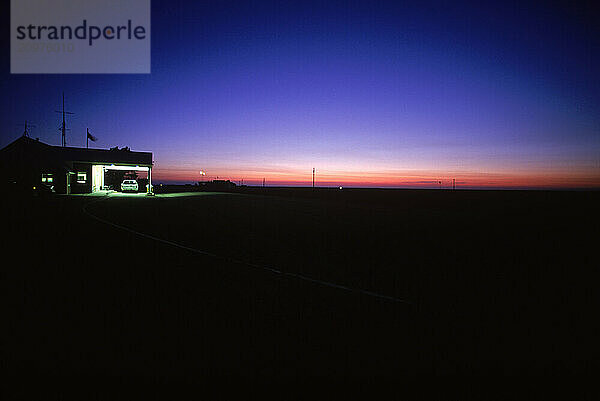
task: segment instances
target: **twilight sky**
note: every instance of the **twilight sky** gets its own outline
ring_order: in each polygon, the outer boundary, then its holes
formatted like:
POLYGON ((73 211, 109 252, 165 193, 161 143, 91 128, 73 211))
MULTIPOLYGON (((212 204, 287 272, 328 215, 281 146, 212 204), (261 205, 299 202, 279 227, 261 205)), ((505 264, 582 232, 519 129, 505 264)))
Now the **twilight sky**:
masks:
POLYGON ((76 114, 67 120, 69 146, 85 146, 85 127, 100 139, 92 146, 106 148, 117 145, 155 153, 154 182, 195 182, 203 169, 209 177, 228 178, 255 185, 264 178, 271 185, 310 185, 312 167, 316 168, 319 185, 402 187, 434 187, 438 179, 448 185, 453 177, 461 187, 600 188, 600 29, 591 5, 542 6, 521 1, 494 4, 447 2, 251 2, 152 0, 152 73, 148 75, 9 75, 8 39, 10 24, 7 4, 3 5, 4 38, 0 69, 0 148, 20 136, 25 119, 36 125, 30 134, 47 143, 60 145, 60 116, 53 112, 59 108, 63 89, 68 109, 76 114))

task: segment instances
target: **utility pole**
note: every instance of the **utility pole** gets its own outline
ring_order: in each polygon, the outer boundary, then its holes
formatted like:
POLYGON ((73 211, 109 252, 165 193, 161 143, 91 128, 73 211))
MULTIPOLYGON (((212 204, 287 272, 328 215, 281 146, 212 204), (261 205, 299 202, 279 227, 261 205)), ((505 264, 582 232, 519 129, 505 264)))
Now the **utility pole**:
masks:
POLYGON ((60 129, 62 134, 61 142, 61 146, 65 147, 66 145, 66 130, 69 130, 66 128, 66 124, 65 115, 68 114, 73 115, 74 113, 65 110, 64 91, 62 94, 62 111, 56 111, 54 112, 61 113, 62 113, 62 125, 60 129))
POLYGON ((263 181, 262 186, 265 187, 265 178, 263 178, 263 181))
POLYGON ((312 173, 312 187, 314 190, 315 186, 315 169, 313 166, 312 173))
POLYGON ((456 185, 455 180, 455 178, 453 178, 452 187, 452 188, 454 191, 456 187, 455 183, 456 185))

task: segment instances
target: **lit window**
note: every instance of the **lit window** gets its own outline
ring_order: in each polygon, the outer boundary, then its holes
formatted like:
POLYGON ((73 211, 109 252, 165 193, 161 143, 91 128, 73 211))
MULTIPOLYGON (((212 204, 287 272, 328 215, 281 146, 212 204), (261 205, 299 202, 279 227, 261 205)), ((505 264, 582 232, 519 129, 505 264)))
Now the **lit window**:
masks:
POLYGON ((77 182, 80 183, 86 183, 87 177, 87 173, 85 172, 78 172, 77 175, 77 182))
POLYGON ((42 176, 41 181, 44 182, 52 183, 53 181, 53 176, 54 175, 50 174, 43 173, 42 176))

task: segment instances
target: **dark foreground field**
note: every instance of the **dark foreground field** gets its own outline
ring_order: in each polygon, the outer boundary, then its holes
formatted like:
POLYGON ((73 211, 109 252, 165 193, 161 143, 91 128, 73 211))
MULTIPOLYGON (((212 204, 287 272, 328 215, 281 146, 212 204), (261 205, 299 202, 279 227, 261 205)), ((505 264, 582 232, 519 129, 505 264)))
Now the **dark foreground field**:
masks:
POLYGON ((598 359, 597 282, 592 279, 597 264, 600 192, 537 192, 362 190, 248 189, 242 194, 167 194, 154 197, 114 194, 104 198, 87 196, 26 199, 2 198, 4 245, 2 275, 5 282, 4 361, 13 375, 100 376, 141 376, 198 380, 226 376, 294 378, 308 376, 399 376, 429 373, 452 374, 560 374, 592 372, 598 359), (128 228, 124 230, 100 221, 96 218, 128 228))

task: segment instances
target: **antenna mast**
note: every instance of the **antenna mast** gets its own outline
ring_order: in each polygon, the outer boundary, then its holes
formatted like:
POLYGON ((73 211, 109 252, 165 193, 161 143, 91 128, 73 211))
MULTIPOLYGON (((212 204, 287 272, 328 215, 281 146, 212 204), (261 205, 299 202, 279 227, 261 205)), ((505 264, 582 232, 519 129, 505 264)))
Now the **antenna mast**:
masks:
POLYGON ((66 127, 65 114, 64 95, 64 91, 62 94, 62 131, 61 129, 62 135, 62 146, 65 147, 66 145, 66 127))
POLYGON ((27 121, 25 121, 24 126, 24 131, 22 136, 27 137, 29 137, 29 134, 28 127, 35 127, 35 125, 28 125, 27 121))
POLYGON ((61 131, 61 146, 65 147, 66 145, 66 131, 68 130, 66 127, 66 122, 65 115, 68 114, 73 115, 74 113, 65 110, 64 92, 62 92, 62 111, 55 111, 58 113, 62 113, 62 125, 60 129, 61 131))

